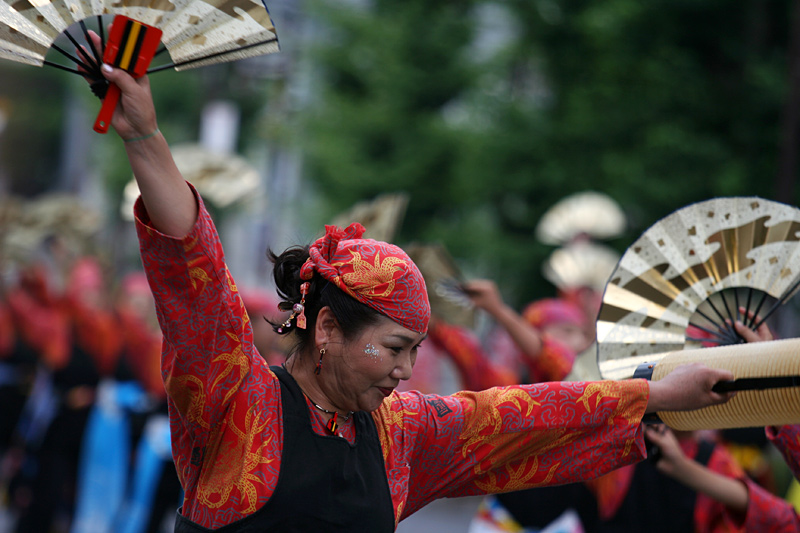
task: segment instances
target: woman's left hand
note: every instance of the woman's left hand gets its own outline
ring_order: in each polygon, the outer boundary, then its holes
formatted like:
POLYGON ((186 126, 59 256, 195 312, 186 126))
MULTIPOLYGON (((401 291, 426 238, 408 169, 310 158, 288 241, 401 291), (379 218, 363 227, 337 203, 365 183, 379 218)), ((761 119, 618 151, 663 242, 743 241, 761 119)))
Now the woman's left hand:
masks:
POLYGON ((687 411, 724 403, 734 396, 735 392, 719 393, 712 391, 713 386, 720 381, 729 381, 734 379, 733 373, 727 370, 710 368, 700 363, 691 363, 677 366, 674 370, 658 381, 649 381, 650 391, 647 408, 647 412, 666 411, 687 411))

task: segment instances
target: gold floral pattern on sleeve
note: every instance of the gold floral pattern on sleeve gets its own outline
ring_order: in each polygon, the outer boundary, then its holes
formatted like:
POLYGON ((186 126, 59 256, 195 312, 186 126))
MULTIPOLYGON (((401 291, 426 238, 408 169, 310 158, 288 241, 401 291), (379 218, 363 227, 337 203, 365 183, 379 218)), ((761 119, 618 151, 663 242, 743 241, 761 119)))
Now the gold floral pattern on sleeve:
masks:
MULTIPOLYGON (((213 280, 206 270, 198 266, 193 266, 191 261, 188 266, 188 274, 193 288, 200 293, 204 292, 206 286, 213 280)), ((201 258, 198 260, 202 260, 205 258, 201 258)))
POLYGON ((258 489, 256 485, 264 486, 264 480, 256 474, 261 464, 268 464, 276 459, 269 458, 265 451, 269 446, 272 436, 262 441, 259 446, 254 446, 256 438, 264 432, 270 422, 267 416, 254 405, 248 409, 241 429, 236 424, 236 403, 232 403, 230 414, 210 435, 196 494, 200 502, 213 510, 228 503, 234 490, 238 491, 241 502, 241 512, 248 515, 258 509, 258 494, 264 488, 258 489))
POLYGON ((533 486, 542 486, 547 485, 551 482, 561 463, 556 463, 552 465, 545 476, 537 482, 531 483, 534 477, 538 474, 539 468, 539 461, 538 456, 534 455, 514 465, 505 465, 502 470, 508 475, 508 480, 501 484, 499 482, 497 474, 493 471, 489 471, 486 477, 486 481, 476 480, 475 485, 483 491, 487 493, 493 493, 514 491, 532 487, 533 486))
POLYGON ((401 434, 405 431, 404 420, 405 417, 414 417, 418 415, 419 411, 414 411, 403 408, 403 403, 397 400, 399 399, 397 392, 393 392, 373 414, 385 462, 389 457, 392 444, 391 436, 394 434, 401 434))
POLYGON ((183 375, 174 377, 170 376, 166 378, 165 385, 167 392, 179 413, 190 423, 195 423, 205 429, 210 429, 210 425, 203 417, 203 411, 206 401, 206 397, 204 385, 200 378, 193 375, 185 374, 183 375))
MULTIPOLYGON (((239 370, 237 381, 241 381, 248 372, 250 367, 249 360, 244 351, 238 335, 232 332, 225 332, 235 345, 232 351, 219 354, 211 361, 214 363, 224 362, 223 368, 216 376, 211 386, 211 392, 226 378, 227 378, 237 366, 239 370)), ((237 391, 237 387, 226 387, 229 389, 226 394, 223 400, 225 404, 237 391)))
POLYGON ((509 388, 493 388, 478 394, 470 395, 476 399, 474 411, 481 413, 481 417, 470 417, 461 432, 460 439, 465 441, 462 448, 462 454, 466 457, 471 451, 475 444, 482 443, 491 437, 500 434, 503 427, 503 420, 500 411, 504 404, 510 404, 517 408, 521 417, 528 417, 539 403, 532 399, 528 393, 521 389, 513 387, 509 388))

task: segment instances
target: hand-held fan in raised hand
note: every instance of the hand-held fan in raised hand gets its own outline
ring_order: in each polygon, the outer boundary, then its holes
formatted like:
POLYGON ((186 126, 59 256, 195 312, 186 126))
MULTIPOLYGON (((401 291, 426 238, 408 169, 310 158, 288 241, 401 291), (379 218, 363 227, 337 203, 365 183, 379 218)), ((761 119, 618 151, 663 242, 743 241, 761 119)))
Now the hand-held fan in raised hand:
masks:
MULTIPOLYGON (((162 33, 160 29, 140 23, 122 15, 117 15, 109 32, 109 39, 104 50, 103 62, 129 72, 133 77, 138 78, 145 74, 158 47, 162 33)), ((100 133, 106 133, 110 125, 112 116, 121 93, 119 87, 111 82, 108 87, 99 113, 94 126, 94 130, 100 133)))
POLYGON ((689 358, 732 371, 737 379, 725 383, 742 392, 726 405, 695 411, 696 421, 662 419, 676 429, 739 427, 800 421, 800 404, 798 340, 787 344, 759 343, 735 347, 743 341, 732 326, 737 320, 755 330, 796 293, 800 284, 800 208, 754 197, 712 199, 682 208, 653 225, 625 252, 607 284, 597 322, 598 362, 602 376, 609 380, 644 376, 642 370, 648 368, 654 380, 663 377, 673 367, 689 358), (704 418, 711 411, 715 421, 704 418))
POLYGON ((93 46, 88 35, 89 27, 94 25, 105 49, 105 28, 114 16, 121 15, 162 32, 161 40, 164 47, 155 54, 160 57, 164 50, 168 51, 170 61, 157 61, 148 69, 148 73, 173 68, 180 70, 241 59, 276 52, 279 48, 277 36, 265 4, 258 0, 68 0, 0 0, 0 58, 37 66, 47 65, 84 76, 98 83, 92 90, 101 98, 105 96, 105 80, 100 71, 102 53, 93 46), (74 48, 86 47, 88 57, 80 57, 67 51, 70 46, 74 48), (56 42, 62 35, 70 44, 56 42), (52 59, 47 57, 51 49, 55 52, 52 59), (64 61, 56 60, 63 55, 64 61))

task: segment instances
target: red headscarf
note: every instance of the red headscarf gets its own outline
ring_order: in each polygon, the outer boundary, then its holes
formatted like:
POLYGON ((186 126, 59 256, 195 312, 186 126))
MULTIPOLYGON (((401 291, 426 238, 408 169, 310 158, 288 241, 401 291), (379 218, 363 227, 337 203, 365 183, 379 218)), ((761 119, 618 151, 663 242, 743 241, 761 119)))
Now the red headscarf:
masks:
POLYGON ((310 246, 310 258, 303 266, 300 273, 301 279, 310 280, 315 271, 352 297, 378 311, 410 330, 420 333, 426 333, 430 316, 430 306, 424 280, 418 268, 404 251, 398 247, 384 242, 361 238, 365 230, 361 224, 353 223, 345 231, 335 226, 326 226, 326 234, 310 246))

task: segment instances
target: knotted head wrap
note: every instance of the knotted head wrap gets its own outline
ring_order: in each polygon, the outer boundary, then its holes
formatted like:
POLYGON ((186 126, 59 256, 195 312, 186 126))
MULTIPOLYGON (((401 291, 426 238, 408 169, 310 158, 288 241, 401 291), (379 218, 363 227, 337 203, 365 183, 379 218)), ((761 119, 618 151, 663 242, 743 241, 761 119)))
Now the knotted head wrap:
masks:
POLYGON ((346 293, 410 330, 420 333, 426 333, 430 316, 430 306, 424 280, 418 268, 401 248, 385 242, 361 238, 365 230, 361 224, 354 223, 344 230, 332 225, 326 226, 326 234, 311 245, 309 249, 310 257, 302 267, 300 273, 301 280, 311 280, 314 271, 346 293))

